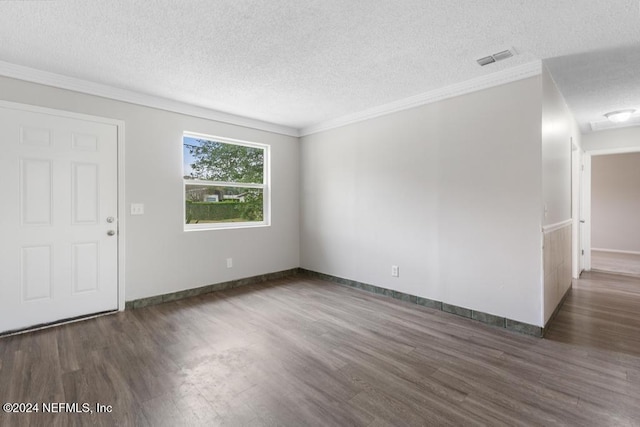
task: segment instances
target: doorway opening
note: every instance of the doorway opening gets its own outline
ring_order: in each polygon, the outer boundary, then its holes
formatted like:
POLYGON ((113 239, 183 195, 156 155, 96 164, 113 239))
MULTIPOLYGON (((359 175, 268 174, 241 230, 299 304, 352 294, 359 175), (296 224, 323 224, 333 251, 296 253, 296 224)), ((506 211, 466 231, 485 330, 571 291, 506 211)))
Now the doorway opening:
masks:
POLYGON ((640 277, 640 218, 637 214, 640 209, 640 149, 636 148, 617 149, 593 151, 585 153, 584 187, 583 198, 585 227, 584 232, 585 237, 583 245, 585 270, 636 276, 640 277))

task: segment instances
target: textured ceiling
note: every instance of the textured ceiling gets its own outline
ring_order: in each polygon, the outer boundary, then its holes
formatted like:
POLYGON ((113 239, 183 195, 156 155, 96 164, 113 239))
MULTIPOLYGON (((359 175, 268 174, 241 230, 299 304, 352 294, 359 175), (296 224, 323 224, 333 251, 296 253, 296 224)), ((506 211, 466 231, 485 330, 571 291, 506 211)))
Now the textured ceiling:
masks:
POLYGON ((258 0, 153 0, 71 0, 63 1, 0 1, 0 60, 29 67, 179 101, 296 128, 302 128, 547 57, 555 79, 583 125, 605 110, 640 104, 637 88, 638 53, 631 45, 640 43, 639 1, 497 0, 464 1, 402 0, 258 0), (618 73, 612 82, 605 71, 612 61, 591 63, 589 58, 617 51, 634 51, 633 62, 614 65, 618 73), (513 46, 520 55, 481 69, 474 60, 513 46), (630 83, 634 89, 632 96, 624 90, 630 83))
MULTIPOLYGON (((594 122, 604 129, 611 123, 604 117, 604 113, 625 109, 636 109, 640 114, 640 44, 634 44, 603 50, 598 50, 548 59, 545 63, 552 74, 557 84, 561 89, 567 103, 581 127, 582 132, 586 133, 592 130, 589 122, 594 122)), ((639 124, 634 119, 631 123, 639 124)), ((640 27, 640 18, 638 23, 640 27)))

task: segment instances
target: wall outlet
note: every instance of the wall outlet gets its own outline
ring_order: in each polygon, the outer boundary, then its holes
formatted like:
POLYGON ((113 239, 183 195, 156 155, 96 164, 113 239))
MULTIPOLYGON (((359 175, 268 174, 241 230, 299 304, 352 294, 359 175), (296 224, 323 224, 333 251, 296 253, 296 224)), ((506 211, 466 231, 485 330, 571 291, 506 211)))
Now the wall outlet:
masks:
POLYGON ((391 268, 391 275, 394 277, 399 277, 399 266, 395 265, 394 264, 391 268))
POLYGON ((233 266, 233 259, 231 258, 227 258, 226 260, 227 268, 232 268, 233 266))

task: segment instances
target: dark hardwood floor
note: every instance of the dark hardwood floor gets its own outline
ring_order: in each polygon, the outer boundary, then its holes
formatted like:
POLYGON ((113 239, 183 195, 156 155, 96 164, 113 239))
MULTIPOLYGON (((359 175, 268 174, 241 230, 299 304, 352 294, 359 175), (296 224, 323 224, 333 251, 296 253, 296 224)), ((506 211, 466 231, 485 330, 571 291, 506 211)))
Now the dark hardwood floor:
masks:
POLYGON ((522 425, 640 425, 640 279, 592 273, 577 281, 545 339, 529 337, 423 307, 300 276, 121 313, 16 336, 0 338, 0 402, 67 402, 112 405, 112 413, 0 414, 0 426, 38 425, 245 426, 522 425))

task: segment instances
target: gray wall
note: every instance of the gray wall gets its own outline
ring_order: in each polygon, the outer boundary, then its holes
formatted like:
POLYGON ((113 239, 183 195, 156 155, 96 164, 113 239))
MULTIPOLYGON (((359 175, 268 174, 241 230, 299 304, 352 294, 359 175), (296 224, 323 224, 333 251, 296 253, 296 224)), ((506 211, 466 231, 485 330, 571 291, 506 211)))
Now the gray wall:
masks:
POLYGON ((592 248, 619 251, 628 251, 640 253, 640 153, 627 153, 625 154, 599 155, 592 157, 592 196, 591 200, 592 216, 592 248))
POLYGON ((301 138, 301 266, 311 270, 368 283, 537 325, 542 326, 542 265, 540 232, 542 196, 541 147, 541 76, 512 83, 301 138), (392 264, 400 266, 400 278, 392 278, 390 272, 392 264))
POLYGON ((87 114, 124 120, 126 125, 125 173, 126 177, 126 205, 137 201, 145 204, 145 216, 126 216, 126 301, 225 281, 299 267, 299 147, 297 138, 285 136, 154 109, 6 78, 0 78, 0 99, 87 114), (272 226, 263 228, 183 232, 182 135, 183 130, 262 143, 271 144, 272 226), (234 267, 227 270, 225 261, 227 257, 234 257, 234 267))

